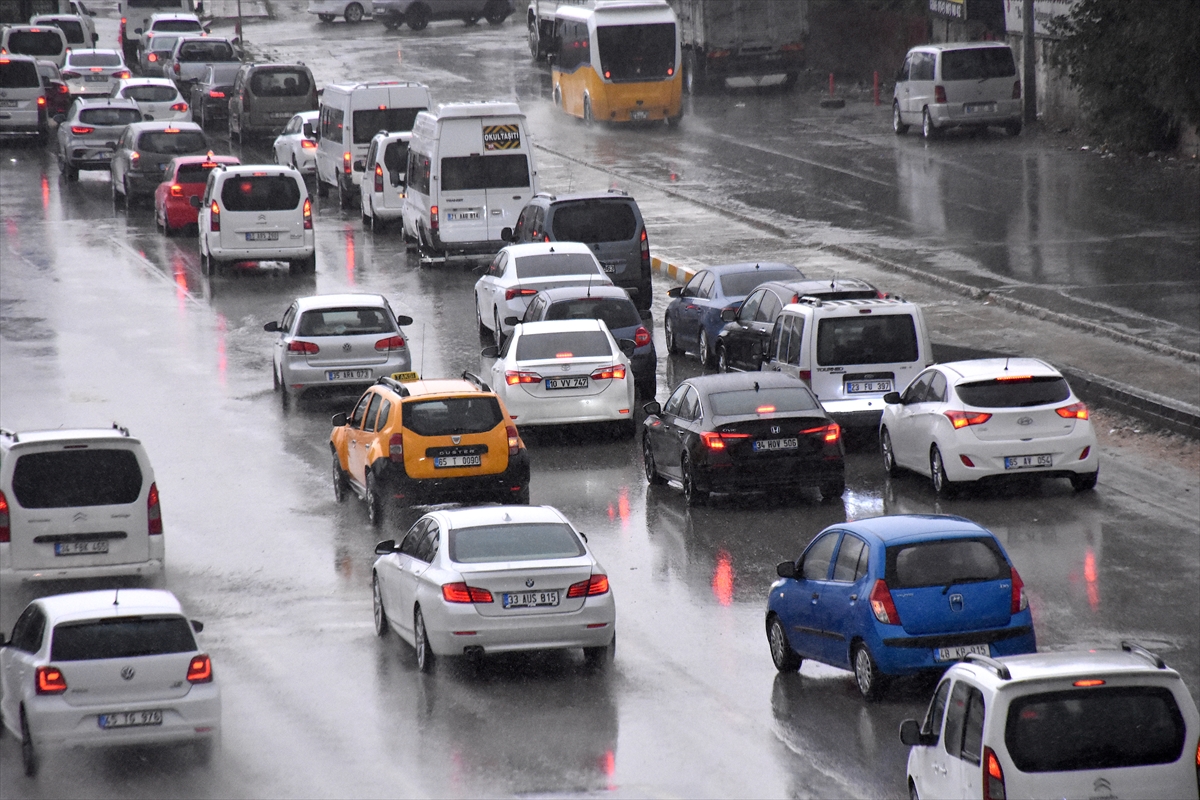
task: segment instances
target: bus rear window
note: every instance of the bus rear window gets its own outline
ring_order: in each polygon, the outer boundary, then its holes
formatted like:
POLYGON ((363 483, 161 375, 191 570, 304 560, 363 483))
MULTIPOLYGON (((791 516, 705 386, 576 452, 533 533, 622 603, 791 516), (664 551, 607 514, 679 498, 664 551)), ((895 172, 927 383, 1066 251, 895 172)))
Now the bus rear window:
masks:
POLYGON ((616 82, 633 82, 662 80, 671 76, 675 65, 676 43, 676 27, 671 22, 641 25, 615 25, 598 27, 596 35, 604 78, 616 82))

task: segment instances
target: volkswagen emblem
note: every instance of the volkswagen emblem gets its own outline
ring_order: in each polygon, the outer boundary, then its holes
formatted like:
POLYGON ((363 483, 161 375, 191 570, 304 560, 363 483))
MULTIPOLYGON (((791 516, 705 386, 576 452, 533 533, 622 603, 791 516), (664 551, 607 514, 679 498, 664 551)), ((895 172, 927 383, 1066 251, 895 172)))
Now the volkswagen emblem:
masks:
POLYGON ((1034 421, 1032 417, 1024 416, 1017 419, 1017 424, 1023 426, 1027 426, 1033 424, 1034 421))
POLYGON ((461 435, 452 435, 451 437, 453 445, 459 445, 462 439, 461 435))
POLYGON ((525 580, 525 584, 527 588, 533 588, 535 582, 532 578, 525 580))
POLYGON ((342 349, 345 352, 350 352, 352 348, 350 343, 347 343, 343 344, 342 349))
POLYGON ((781 430, 781 426, 770 426, 770 433, 773 435, 778 435, 781 430))
POLYGON ((123 679, 127 681, 131 680, 135 675, 135 671, 133 667, 127 665, 121 668, 120 674, 123 679))
POLYGON ((949 595, 949 603, 952 611, 961 612, 963 609, 964 602, 963 595, 959 593, 949 595))

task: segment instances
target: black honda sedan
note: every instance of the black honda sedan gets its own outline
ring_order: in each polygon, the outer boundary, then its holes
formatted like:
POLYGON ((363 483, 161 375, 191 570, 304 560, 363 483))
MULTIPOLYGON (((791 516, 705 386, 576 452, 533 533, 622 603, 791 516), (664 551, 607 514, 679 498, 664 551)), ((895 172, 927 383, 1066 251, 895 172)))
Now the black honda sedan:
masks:
POLYGON ((710 492, 758 492, 782 488, 816 487, 825 501, 840 497, 844 491, 844 451, 840 427, 829 418, 814 395, 800 380, 778 373, 732 373, 693 377, 679 384, 662 407, 655 401, 645 405, 646 418, 643 424, 643 454, 646 477, 651 484, 664 484, 669 478, 681 482, 688 505, 705 503, 710 492))

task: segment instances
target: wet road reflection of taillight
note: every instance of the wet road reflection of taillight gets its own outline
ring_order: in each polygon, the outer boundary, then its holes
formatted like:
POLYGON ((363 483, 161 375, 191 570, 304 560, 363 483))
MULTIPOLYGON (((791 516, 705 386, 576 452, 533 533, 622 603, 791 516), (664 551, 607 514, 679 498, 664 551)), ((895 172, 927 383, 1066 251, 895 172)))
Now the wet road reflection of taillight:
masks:
POLYGON ((1100 603, 1097 571, 1095 559, 1095 555, 1093 550, 1090 546, 1086 548, 1084 564, 1084 577, 1089 605, 1093 612, 1099 611, 1099 601, 1100 603))
POLYGON ((345 255, 347 280, 350 286, 355 286, 355 271, 356 267, 355 260, 355 243, 353 233, 346 236, 346 248, 345 255))
POLYGON ((717 552, 715 568, 712 581, 712 590, 721 606, 728 606, 732 604, 733 594, 733 569, 729 552, 722 548, 717 552))

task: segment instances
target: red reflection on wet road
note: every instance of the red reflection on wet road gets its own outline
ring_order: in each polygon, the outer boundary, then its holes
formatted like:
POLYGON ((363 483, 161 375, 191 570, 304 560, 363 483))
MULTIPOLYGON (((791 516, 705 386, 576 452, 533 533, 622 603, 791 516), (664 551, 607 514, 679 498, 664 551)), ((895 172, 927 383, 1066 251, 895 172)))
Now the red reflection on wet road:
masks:
POLYGON ((724 548, 717 551, 717 558, 712 583, 712 590, 719 603, 724 606, 731 606, 733 595, 733 582, 734 578, 730 555, 724 548))
POLYGON ((1093 549, 1089 546, 1086 550, 1084 565, 1084 577, 1086 582, 1088 602, 1093 612, 1098 611, 1099 603, 1099 591, 1097 579, 1097 571, 1093 549))
POLYGON ((346 251, 345 256, 347 280, 350 286, 355 286, 355 246, 353 233, 346 237, 346 251))
POLYGON ((607 790, 612 791, 617 788, 613 780, 615 773, 615 753, 610 749, 601 757, 600 762, 601 768, 608 779, 607 790))
POLYGON ((172 261, 172 270, 180 312, 185 311, 185 305, 188 293, 188 286, 184 259, 177 254, 172 261))
POLYGON ((49 184, 47 176, 43 175, 41 179, 41 187, 43 207, 44 210, 48 209, 50 196, 49 184))

